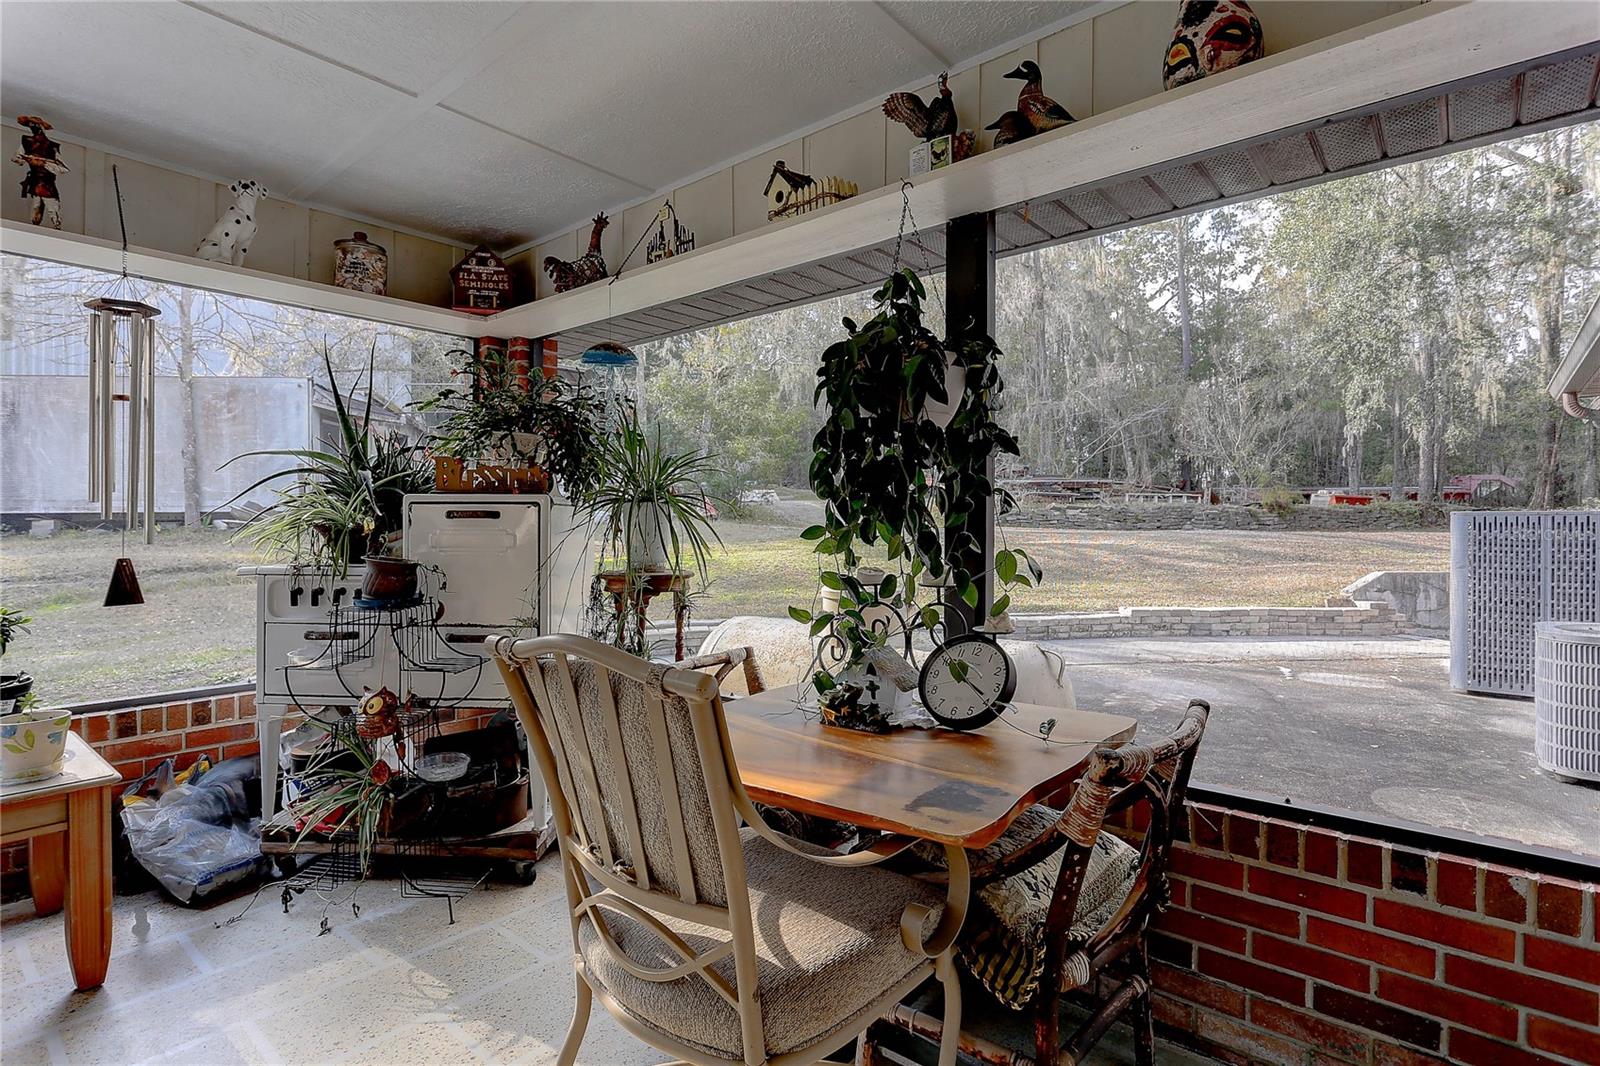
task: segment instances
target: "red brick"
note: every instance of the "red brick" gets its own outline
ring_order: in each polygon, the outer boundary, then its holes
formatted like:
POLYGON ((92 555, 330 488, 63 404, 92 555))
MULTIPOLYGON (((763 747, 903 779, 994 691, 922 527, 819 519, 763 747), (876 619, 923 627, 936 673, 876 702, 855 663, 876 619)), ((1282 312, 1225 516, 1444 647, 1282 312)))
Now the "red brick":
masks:
POLYGON ((1530 878, 1493 867, 1487 867, 1484 876, 1484 912, 1487 916, 1517 923, 1526 922, 1528 915, 1529 903, 1533 893, 1533 885, 1530 878))
POLYGON ((1301 921, 1299 912, 1213 889, 1203 885, 1195 885, 1191 894, 1191 909, 1197 912, 1225 919, 1268 931, 1291 936, 1299 936, 1301 921))
POLYGON ((1552 939, 1525 935, 1523 943, 1523 959, 1526 966, 1585 983, 1600 986, 1600 951, 1571 945, 1552 939))
POLYGON ((1375 888, 1383 888, 1384 858, 1382 846, 1375 843, 1351 839, 1345 842, 1345 879, 1353 883, 1375 888))
POLYGON ((1175 848, 1170 854, 1170 867, 1173 872, 1181 876, 1194 878, 1241 890, 1244 884, 1244 866, 1235 860, 1207 855, 1175 848))
POLYGON ((153 736, 107 744, 101 751, 102 756, 109 762, 117 763, 163 756, 176 752, 182 747, 181 737, 170 734, 158 734, 153 736))
POLYGON ((1357 996, 1344 990, 1318 984, 1313 991, 1313 1009, 1317 1012, 1428 1050, 1440 1049, 1442 1027, 1439 1021, 1357 996))
POLYGON ((1537 886, 1536 895, 1536 923, 1540 929, 1576 937, 1582 932, 1583 906, 1583 892, 1580 886, 1569 882, 1541 878, 1537 886))
POLYGON ((142 758, 124 761, 112 762, 113 767, 124 780, 134 780, 141 776, 145 770, 142 758))
POLYGON ((230 721, 236 719, 238 715, 236 696, 219 696, 214 699, 213 704, 214 721, 230 721))
POLYGON ((1247 1056, 1253 1062, 1292 1064, 1303 1062, 1305 1055, 1305 1048, 1281 1037, 1253 1028, 1233 1019, 1205 1012, 1197 1012, 1195 1020, 1195 1034, 1207 1042, 1220 1045, 1247 1056))
POLYGON ((187 705, 176 704, 167 707, 165 713, 165 729, 169 731, 178 731, 188 727, 188 710, 187 705))
POLYGON ((1553 1053, 1593 1066, 1600 1066, 1600 1034, 1591 1029, 1581 1029, 1550 1019, 1530 1014, 1528 1018, 1527 1041, 1533 1048, 1553 1053))
POLYGON ((1438 902, 1452 908, 1475 911, 1477 907, 1477 882, 1478 866, 1469 863, 1441 857, 1436 864, 1436 886, 1435 895, 1438 902))
POLYGON ((1449 1053, 1452 1060, 1472 1066, 1550 1066, 1551 1060, 1541 1055, 1516 1047, 1488 1039, 1464 1030, 1451 1028, 1449 1039, 1449 1053))
POLYGON ((236 698, 239 716, 242 717, 254 717, 255 711, 254 693, 240 693, 236 698))
POLYGON ((1184 908, 1188 906, 1189 887, 1187 882, 1181 880, 1169 879, 1168 886, 1171 906, 1178 908, 1184 908))
POLYGON ((1268 862, 1291 869, 1298 869, 1300 862, 1300 843, 1301 835, 1298 827, 1278 821, 1267 821, 1266 826, 1266 842, 1265 857, 1268 862))
POLYGON ((1260 821, 1252 815, 1228 813, 1225 822, 1225 833, 1228 852, 1248 858, 1259 858, 1261 853, 1262 826, 1260 821))
POLYGON ((1190 828, 1190 841, 1193 845, 1214 850, 1222 850, 1223 844, 1222 826, 1224 817, 1221 811, 1214 808, 1191 806, 1189 822, 1190 828))
POLYGON ((1513 931, 1493 926, 1483 922, 1439 913, 1430 909, 1382 899, 1374 900, 1374 925, 1401 932, 1410 936, 1463 949, 1482 956, 1507 960, 1514 958, 1516 935, 1513 931))
POLYGON ((186 735, 186 746, 193 748, 244 740, 254 738, 255 724, 251 722, 220 726, 214 726, 202 729, 190 729, 186 735))
POLYGON ((1175 1029, 1186 1031, 1192 1029, 1193 1009, 1187 1004, 1179 1000, 1157 993, 1152 998, 1152 1013, 1156 1024, 1169 1026, 1175 1029))
POLYGON ((73 718, 69 723, 69 731, 73 732, 81 737, 85 737, 86 731, 85 721, 81 718, 73 718))
POLYGON ((1410 893, 1425 898, 1428 893, 1428 857, 1422 853, 1401 849, 1392 849, 1390 855, 1390 886, 1393 890, 1410 893))
POLYGON ((1246 949, 1246 934, 1244 929, 1187 911, 1172 910, 1160 917, 1155 928, 1185 939, 1218 947, 1243 955, 1246 949))
POLYGON ((1371 969, 1367 964, 1282 939, 1256 934, 1252 939, 1250 956, 1262 962, 1357 991, 1367 992, 1371 984, 1371 969))
POLYGON ((1263 868, 1253 868, 1249 871, 1248 882, 1250 893, 1359 921, 1365 920, 1367 912, 1367 897, 1363 893, 1263 868))
POLYGON ((112 737, 119 739, 136 737, 139 733, 139 714, 135 711, 130 710, 116 712, 113 718, 113 724, 111 732, 112 737))
POLYGON ((1249 1010, 1249 1020, 1254 1024, 1342 1057, 1364 1061, 1372 1042, 1370 1036, 1347 1028, 1304 1011, 1261 999, 1252 999, 1249 1010))
POLYGON ((1570 1019, 1592 1026, 1600 1023, 1600 995, 1592 988, 1578 988, 1457 955, 1447 955, 1445 961, 1445 980, 1453 986, 1477 992, 1492 998, 1513 1003, 1570 1019))
POLYGON ((1304 832, 1304 869, 1308 873, 1331 878, 1338 878, 1338 836, 1327 832, 1308 828, 1304 832))
POLYGON ((192 702, 188 705, 191 722, 193 726, 200 726, 211 725, 213 718, 213 708, 210 700, 198 700, 192 702))
POLYGON ((1447 1066, 1447 1061, 1437 1056, 1381 1041, 1374 1041, 1373 1066, 1447 1066))
POLYGON ((1186 970, 1157 963, 1152 965, 1152 976, 1155 987, 1168 994, 1196 1004, 1242 1018, 1246 1009, 1246 995, 1240 990, 1199 976, 1186 970))
POLYGON ((222 749, 222 757, 226 759, 233 758, 257 756, 260 752, 260 744, 256 739, 248 740, 226 745, 222 749))
POLYGON ((111 730, 111 719, 109 715, 97 714, 86 717, 87 732, 85 738, 92 744, 97 744, 109 739, 111 730))
POLYGON ((1308 943, 1378 963, 1384 966, 1425 977, 1432 977, 1436 971, 1436 949, 1401 940, 1364 929, 1344 925, 1310 915, 1307 920, 1306 939, 1308 943))
POLYGON ((1518 1032, 1518 1013, 1513 1009, 1501 1004, 1394 973, 1380 971, 1377 995, 1382 1000, 1466 1026, 1493 1036, 1515 1040, 1518 1032))
POLYGON ((1262 994, 1297 1004, 1304 1003, 1306 983, 1304 978, 1282 972, 1203 947, 1198 953, 1197 967, 1201 973, 1262 994))
POLYGON ((142 709, 139 713, 139 731, 140 735, 159 733, 165 729, 163 710, 161 706, 142 709))

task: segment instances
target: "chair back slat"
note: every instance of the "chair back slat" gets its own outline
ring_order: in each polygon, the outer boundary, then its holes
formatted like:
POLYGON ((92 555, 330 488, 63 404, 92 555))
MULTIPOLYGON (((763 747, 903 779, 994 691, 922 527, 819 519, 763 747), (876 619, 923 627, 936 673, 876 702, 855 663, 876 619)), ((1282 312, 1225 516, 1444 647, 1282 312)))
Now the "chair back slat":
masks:
MULTIPOLYGON (((676 885, 678 897, 688 904, 698 902, 685 822, 681 802, 663 802, 666 831, 670 848, 673 876, 671 882, 676 885)), ((674 761, 674 753, 669 739, 665 702, 656 693, 645 693, 646 716, 655 760, 656 774, 664 796, 677 797, 680 793, 674 761)))
POLYGON ((602 726, 612 766, 616 772, 614 777, 621 804, 621 814, 626 832, 626 862, 630 875, 641 889, 648 891, 652 887, 637 805, 632 786, 633 771, 629 765, 622 738, 622 731, 610 674, 605 668, 596 666, 598 689, 600 697, 602 726))
POLYGON ((577 756, 579 792, 577 797, 580 819, 587 829, 590 844, 596 851, 599 859, 608 867, 614 865, 615 860, 611 846, 606 796, 601 790, 595 764, 595 749, 589 740, 588 711, 578 699, 571 665, 565 654, 554 655, 546 676, 552 668, 566 698, 559 702, 567 715, 557 726, 568 746, 577 756))
POLYGON ((554 789, 546 781, 547 789, 565 802, 570 815, 570 828, 576 845, 586 852, 590 847, 590 838, 584 821, 578 814, 576 807, 577 788, 575 782, 575 771, 563 740, 563 730, 556 728, 546 709, 552 706, 542 670, 517 671, 517 679, 528 687, 542 726, 538 732, 550 749, 551 760, 556 769, 557 779, 554 789))

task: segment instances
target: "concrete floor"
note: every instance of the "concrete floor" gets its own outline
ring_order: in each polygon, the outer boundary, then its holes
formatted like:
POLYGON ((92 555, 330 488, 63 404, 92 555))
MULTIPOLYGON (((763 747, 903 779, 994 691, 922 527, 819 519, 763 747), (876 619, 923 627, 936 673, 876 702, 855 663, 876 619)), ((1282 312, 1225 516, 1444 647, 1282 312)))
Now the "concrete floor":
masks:
POLYGON ((1564 782, 1539 769, 1533 755, 1533 701, 1453 693, 1448 686, 1448 641, 1418 636, 1381 640, 1236 638, 1219 640, 1127 639, 1057 641, 1049 645, 1066 657, 1080 707, 1139 716, 1143 732, 1170 727, 1192 697, 1209 700, 1213 716, 1193 775, 1196 782, 1533 844, 1600 856, 1600 788, 1564 782))

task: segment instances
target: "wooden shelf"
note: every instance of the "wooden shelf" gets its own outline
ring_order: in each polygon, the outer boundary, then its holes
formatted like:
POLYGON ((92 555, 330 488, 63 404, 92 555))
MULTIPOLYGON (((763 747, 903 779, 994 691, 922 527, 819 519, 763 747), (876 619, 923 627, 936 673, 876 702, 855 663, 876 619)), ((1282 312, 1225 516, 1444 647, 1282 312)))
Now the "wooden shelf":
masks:
MULTIPOLYGON (((394 298, 363 293, 311 281, 201 260, 190 256, 130 246, 127 259, 130 276, 391 324, 468 337, 483 336, 485 318, 394 298)), ((119 274, 122 269, 122 249, 117 242, 5 220, 0 226, 0 251, 119 274)))
MULTIPOLYGON (((1550 1, 1513 4, 1475 0, 1429 3, 1304 46, 912 179, 909 195, 916 223, 930 236, 952 218, 1059 198, 1080 188, 1120 176, 1145 174, 1218 149, 1300 127, 1600 41, 1600 9, 1588 3, 1550 1)), ((803 277, 783 279, 811 264, 839 265, 840 258, 893 243, 901 215, 901 188, 889 185, 806 216, 748 232, 669 260, 630 270, 623 277, 525 304, 490 317, 485 331, 500 336, 547 337, 570 333, 577 343, 609 332, 595 324, 640 315, 616 339, 633 342, 820 298, 803 277), (729 288, 762 278, 778 282, 740 301, 721 299, 729 288), (707 293, 730 309, 719 318, 700 309, 673 310, 707 293)), ((929 265, 941 266, 935 247, 929 265)), ((908 260, 921 267, 920 253, 908 260)))

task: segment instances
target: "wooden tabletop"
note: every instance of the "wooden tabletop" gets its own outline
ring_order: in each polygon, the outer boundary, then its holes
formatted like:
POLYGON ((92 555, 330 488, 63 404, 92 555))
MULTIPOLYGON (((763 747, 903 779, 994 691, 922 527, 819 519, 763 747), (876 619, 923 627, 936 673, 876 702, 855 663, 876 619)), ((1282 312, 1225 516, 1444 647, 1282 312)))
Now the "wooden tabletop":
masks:
POLYGON ((120 774, 85 742, 78 734, 69 732, 66 738, 65 758, 62 771, 54 776, 40 779, 0 784, 0 801, 9 802, 41 798, 91 787, 115 783, 121 780, 120 774))
POLYGON ((1138 726, 1134 718, 1016 703, 1000 720, 972 732, 903 728, 881 736, 821 725, 814 710, 797 708, 798 686, 788 686, 724 704, 737 769, 751 797, 758 802, 850 822, 862 827, 978 849, 995 840, 1022 810, 1074 781, 1096 746, 1131 741, 1138 726), (1057 720, 1049 744, 1038 736, 1038 726, 1049 717, 1057 720))

